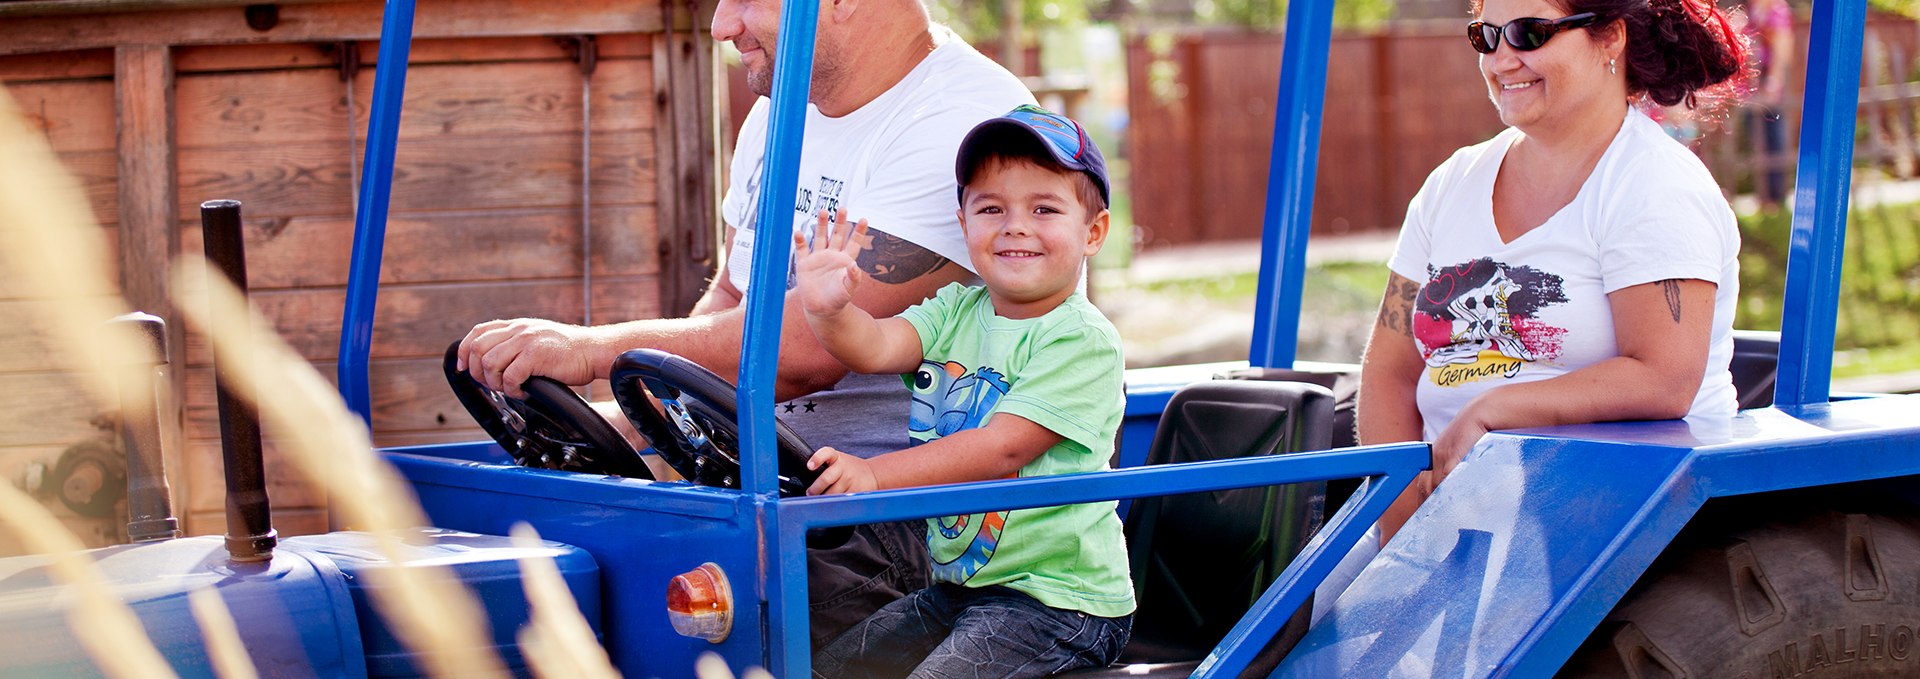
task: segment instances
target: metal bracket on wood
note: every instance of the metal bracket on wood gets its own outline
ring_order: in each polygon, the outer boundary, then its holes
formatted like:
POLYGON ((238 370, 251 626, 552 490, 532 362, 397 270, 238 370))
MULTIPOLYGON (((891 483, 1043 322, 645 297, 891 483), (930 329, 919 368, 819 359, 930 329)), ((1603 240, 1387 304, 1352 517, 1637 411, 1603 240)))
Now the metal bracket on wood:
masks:
POLYGON ((358 43, 354 41, 342 41, 334 43, 323 44, 319 46, 322 52, 333 59, 341 82, 351 82, 357 74, 361 67, 358 55, 358 43))
POLYGON ((597 43, 595 35, 583 35, 557 36, 553 38, 578 65, 583 76, 591 76, 597 67, 597 43))

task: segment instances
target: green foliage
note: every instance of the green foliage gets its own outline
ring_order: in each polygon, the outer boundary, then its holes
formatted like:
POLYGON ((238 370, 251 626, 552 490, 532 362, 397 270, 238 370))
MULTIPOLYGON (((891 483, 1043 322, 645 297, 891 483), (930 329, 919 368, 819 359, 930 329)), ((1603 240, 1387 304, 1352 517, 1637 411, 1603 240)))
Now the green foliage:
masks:
MULTIPOLYGON (((963 38, 977 46, 989 42, 999 40, 1003 32, 1002 10, 1005 4, 998 0, 933 0, 929 4, 929 12, 934 20, 950 27, 963 38)), ((1027 31, 1058 27, 1072 27, 1086 24, 1090 18, 1087 0, 1018 0, 1021 12, 1021 26, 1027 31)))
MULTIPOLYGON (((1287 0, 1195 0, 1193 5, 1196 18, 1202 23, 1231 25, 1266 30, 1279 30, 1286 21, 1287 0)), ((1340 0, 1333 5, 1335 27, 1356 30, 1377 28, 1393 16, 1395 0, 1340 0)))
POLYGON ((1910 18, 1920 18, 1920 0, 1869 0, 1869 4, 1873 9, 1896 14, 1910 18))
MULTIPOLYGON (((1882 204, 1856 209, 1849 215, 1835 335, 1835 377, 1843 377, 1910 370, 1920 365, 1920 204, 1882 204)), ((1736 313, 1736 328, 1777 329, 1780 325, 1791 215, 1783 209, 1741 216, 1742 245, 1740 258, 1741 298, 1736 313)))

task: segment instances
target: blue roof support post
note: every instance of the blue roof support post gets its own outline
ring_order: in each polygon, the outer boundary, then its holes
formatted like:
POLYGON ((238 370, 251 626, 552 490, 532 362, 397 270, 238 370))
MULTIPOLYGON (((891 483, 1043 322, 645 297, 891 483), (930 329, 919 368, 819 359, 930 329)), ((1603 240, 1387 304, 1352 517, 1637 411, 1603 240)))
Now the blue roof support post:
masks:
POLYGON ((1291 368, 1296 358, 1302 282, 1311 223, 1313 195, 1320 138, 1332 14, 1332 0, 1307 0, 1289 3, 1278 95, 1263 228, 1262 260, 1249 361, 1254 367, 1291 368))
POLYGON ((780 520, 776 481, 774 393, 787 275, 790 268, 792 228, 799 160, 809 98, 818 3, 789 1, 783 5, 771 95, 769 128, 761 190, 757 201, 751 285, 744 301, 746 314, 737 391, 739 444, 742 484, 761 514, 760 546, 763 568, 760 591, 769 630, 766 660, 775 676, 791 676, 794 670, 808 667, 810 644, 807 632, 805 552, 801 529, 780 520))
POLYGON ((1835 325, 1842 270, 1859 89, 1865 0, 1820 0, 1814 3, 1805 93, 1783 309, 1775 405, 1789 410, 1829 402, 1835 325))
POLYGON ((385 6, 360 189, 355 215, 355 231, 341 338, 337 354, 337 379, 339 391, 349 408, 370 424, 368 361, 398 130, 413 24, 414 0, 388 0, 385 6))

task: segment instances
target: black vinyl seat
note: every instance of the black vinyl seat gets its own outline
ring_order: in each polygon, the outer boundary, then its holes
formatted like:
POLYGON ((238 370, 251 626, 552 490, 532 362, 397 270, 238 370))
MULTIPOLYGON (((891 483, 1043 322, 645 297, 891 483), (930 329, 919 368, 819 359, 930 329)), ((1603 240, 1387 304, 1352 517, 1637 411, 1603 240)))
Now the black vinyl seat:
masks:
MULTIPOLYGON (((1274 487, 1256 487, 1135 500, 1125 529, 1137 601, 1132 637, 1118 666, 1068 674, 1073 677, 1186 676, 1212 650, 1305 544, 1323 520, 1325 484, 1316 482, 1274 487)), ((1325 386, 1298 382, 1241 380, 1214 380, 1185 386, 1168 401, 1146 459, 1146 465, 1227 459, 1331 448, 1335 397, 1325 386)), ((1305 606, 1255 663, 1271 666, 1305 632, 1305 606)))

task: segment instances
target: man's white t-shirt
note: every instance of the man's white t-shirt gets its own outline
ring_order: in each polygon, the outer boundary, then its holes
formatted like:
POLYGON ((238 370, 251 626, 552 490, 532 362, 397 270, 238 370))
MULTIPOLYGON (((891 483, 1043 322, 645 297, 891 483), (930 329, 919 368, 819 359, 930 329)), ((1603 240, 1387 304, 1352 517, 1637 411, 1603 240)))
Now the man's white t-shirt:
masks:
MULTIPOLYGON (((796 232, 811 236, 819 210, 847 209, 849 224, 865 218, 871 228, 917 245, 972 270, 955 212, 958 208, 955 162, 960 141, 976 124, 1036 100, 1018 78, 943 29, 943 42, 896 85, 857 110, 839 118, 825 116, 809 103, 794 203, 790 212, 796 232)), ((777 415, 813 446, 830 445, 855 455, 870 456, 907 447, 908 393, 897 376, 850 374, 832 389, 777 405, 777 415)), ((726 264, 729 281, 744 294, 749 289, 756 236, 755 222, 768 124, 769 99, 762 97, 753 106, 739 133, 722 210, 724 222, 736 229, 726 264)))
POLYGON ((1608 294, 1627 287, 1669 279, 1699 279, 1717 284, 1707 369, 1687 417, 1728 417, 1737 409, 1729 366, 1733 348, 1732 321, 1737 294, 1739 236, 1733 213, 1714 180, 1696 156, 1638 110, 1630 109, 1623 125, 1574 199, 1545 222, 1508 243, 1501 239, 1492 216, 1492 191, 1504 155, 1522 133, 1512 128, 1483 143, 1459 150, 1432 173, 1411 203, 1389 269, 1420 285, 1413 311, 1413 334, 1425 365, 1415 393, 1427 440, 1434 440, 1464 405, 1481 393, 1503 385, 1549 379, 1619 355, 1608 294))

